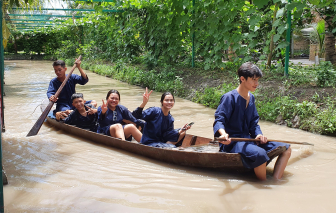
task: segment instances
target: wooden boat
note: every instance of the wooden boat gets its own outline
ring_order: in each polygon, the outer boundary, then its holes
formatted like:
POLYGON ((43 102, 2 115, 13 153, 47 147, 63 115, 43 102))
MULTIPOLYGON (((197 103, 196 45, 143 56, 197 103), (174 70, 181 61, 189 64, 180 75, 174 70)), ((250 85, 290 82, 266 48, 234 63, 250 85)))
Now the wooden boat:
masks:
MULTIPOLYGON (((186 135, 182 143, 181 147, 170 149, 150 147, 136 142, 127 141, 101 134, 82 129, 77 127, 59 122, 52 118, 47 117, 47 122, 53 126, 66 132, 92 141, 98 143, 117 148, 154 159, 169 163, 185 166, 216 169, 225 170, 237 170, 241 171, 246 170, 242 163, 240 155, 236 153, 225 153, 216 151, 212 152, 201 152, 196 149, 190 149, 188 148, 209 144, 212 139, 191 135, 186 135)), ((278 148, 268 153, 269 157, 272 159, 285 151, 285 147, 278 147, 278 148)))

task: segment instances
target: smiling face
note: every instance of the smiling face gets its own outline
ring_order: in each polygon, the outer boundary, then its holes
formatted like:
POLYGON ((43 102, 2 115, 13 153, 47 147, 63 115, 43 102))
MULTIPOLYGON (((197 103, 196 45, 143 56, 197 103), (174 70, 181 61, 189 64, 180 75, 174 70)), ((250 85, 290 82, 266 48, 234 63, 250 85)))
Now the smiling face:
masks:
POLYGON ((78 111, 82 111, 80 110, 85 109, 84 106, 85 101, 84 100, 83 98, 77 98, 73 100, 72 104, 78 111))
POLYGON ((259 77, 247 77, 247 81, 242 75, 240 79, 241 81, 241 85, 247 90, 253 92, 255 91, 259 84, 259 77))
POLYGON ((162 103, 162 107, 167 109, 170 110, 174 105, 174 99, 172 95, 166 95, 161 103, 162 103))
POLYGON ((108 108, 113 109, 113 111, 118 104, 119 104, 119 99, 120 101, 119 95, 116 93, 112 93, 108 96, 107 103, 108 108))
POLYGON ((56 75, 58 79, 62 79, 61 80, 65 78, 65 73, 67 69, 66 67, 62 67, 61 65, 58 65, 53 67, 56 75))

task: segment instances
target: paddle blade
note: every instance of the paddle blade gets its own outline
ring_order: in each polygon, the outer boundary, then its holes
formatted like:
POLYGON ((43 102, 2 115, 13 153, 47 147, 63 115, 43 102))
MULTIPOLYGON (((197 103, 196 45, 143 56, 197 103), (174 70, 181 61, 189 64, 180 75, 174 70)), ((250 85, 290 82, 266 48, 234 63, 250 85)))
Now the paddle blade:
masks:
POLYGON ((54 102, 50 101, 48 105, 39 118, 29 132, 26 136, 26 137, 33 136, 37 135, 47 116, 53 106, 54 102))

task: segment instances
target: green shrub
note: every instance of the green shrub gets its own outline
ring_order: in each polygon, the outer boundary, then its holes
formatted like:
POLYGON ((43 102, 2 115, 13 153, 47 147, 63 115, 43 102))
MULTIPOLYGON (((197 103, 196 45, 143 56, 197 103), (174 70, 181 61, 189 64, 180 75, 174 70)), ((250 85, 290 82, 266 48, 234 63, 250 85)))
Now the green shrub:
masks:
POLYGON ((336 85, 336 73, 330 61, 326 61, 328 62, 321 62, 321 63, 317 70, 317 85, 321 87, 334 86, 336 85))
POLYGON ((238 86, 231 83, 228 84, 222 84, 224 85, 213 88, 215 87, 207 87, 203 92, 197 91, 194 98, 193 97, 193 101, 197 102, 209 107, 213 108, 217 108, 219 104, 221 96, 226 93, 236 88, 238 86))
MULTIPOLYGON (((114 78, 114 79, 126 82, 130 84, 146 87, 161 92, 169 91, 179 96, 183 96, 185 93, 182 81, 182 78, 179 77, 180 73, 174 69, 168 66, 163 68, 159 71, 160 70, 143 70, 126 63, 120 60, 113 65, 94 64, 87 62, 82 62, 81 68, 90 70, 98 74, 114 78)), ((66 62, 73 62, 70 60, 66 60, 66 62)))

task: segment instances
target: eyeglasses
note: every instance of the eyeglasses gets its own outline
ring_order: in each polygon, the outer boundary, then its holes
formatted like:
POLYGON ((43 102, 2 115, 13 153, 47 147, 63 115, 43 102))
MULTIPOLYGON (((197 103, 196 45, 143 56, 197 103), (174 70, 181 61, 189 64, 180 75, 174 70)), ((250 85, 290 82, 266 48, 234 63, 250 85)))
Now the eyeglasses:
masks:
POLYGON ((113 111, 113 121, 116 121, 117 119, 117 112, 115 111, 113 111))

